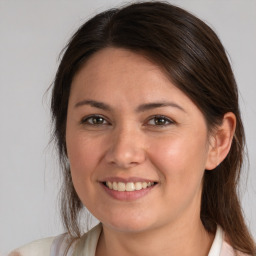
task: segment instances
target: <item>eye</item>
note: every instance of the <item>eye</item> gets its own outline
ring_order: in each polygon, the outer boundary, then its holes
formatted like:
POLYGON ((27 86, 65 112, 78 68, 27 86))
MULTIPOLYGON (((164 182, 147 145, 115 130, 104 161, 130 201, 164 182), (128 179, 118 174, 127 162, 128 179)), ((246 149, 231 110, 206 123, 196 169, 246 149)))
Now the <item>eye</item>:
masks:
POLYGON ((147 123, 148 125, 155 126, 166 126, 174 123, 174 121, 169 118, 168 118, 165 116, 159 115, 158 115, 154 116, 155 117, 149 119, 147 123))
POLYGON ((93 125, 109 125, 109 122, 107 121, 106 120, 103 116, 99 115, 91 115, 91 116, 83 118, 81 122, 82 124, 93 125))

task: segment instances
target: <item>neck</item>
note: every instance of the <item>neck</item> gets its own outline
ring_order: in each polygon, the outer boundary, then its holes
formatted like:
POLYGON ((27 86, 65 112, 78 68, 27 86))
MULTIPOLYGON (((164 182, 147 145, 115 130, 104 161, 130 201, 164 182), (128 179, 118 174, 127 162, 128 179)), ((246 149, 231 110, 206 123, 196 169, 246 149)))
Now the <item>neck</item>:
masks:
POLYGON ((189 223, 177 224, 170 226, 166 226, 148 231, 136 233, 129 233, 114 231, 108 228, 103 225, 103 231, 100 237, 96 253, 96 256, 114 256, 118 255, 129 256, 135 256, 146 255, 151 256, 156 255, 167 256, 192 256, 190 255, 204 256, 208 255, 214 236, 205 230, 200 220, 196 221, 191 219, 189 223))

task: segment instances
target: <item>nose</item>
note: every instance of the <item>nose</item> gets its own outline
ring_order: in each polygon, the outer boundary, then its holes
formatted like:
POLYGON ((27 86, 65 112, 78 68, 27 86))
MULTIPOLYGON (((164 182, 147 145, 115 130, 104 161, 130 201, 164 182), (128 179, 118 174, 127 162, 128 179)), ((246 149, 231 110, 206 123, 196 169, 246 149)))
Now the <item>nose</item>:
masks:
POLYGON ((144 136, 137 131, 124 129, 121 131, 112 132, 114 133, 111 139, 110 146, 105 156, 107 162, 112 165, 116 165, 118 168, 127 169, 131 168, 140 164, 144 162, 146 158, 145 145, 143 137, 144 136))

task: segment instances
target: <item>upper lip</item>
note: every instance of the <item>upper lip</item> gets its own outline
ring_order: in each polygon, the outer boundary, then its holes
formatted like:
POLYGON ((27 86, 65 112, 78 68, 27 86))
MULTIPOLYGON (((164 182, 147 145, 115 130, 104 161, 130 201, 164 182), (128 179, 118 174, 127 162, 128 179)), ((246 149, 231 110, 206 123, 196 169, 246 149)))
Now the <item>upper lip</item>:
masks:
POLYGON ((156 182, 155 180, 151 179, 144 178, 138 177, 129 177, 125 178, 119 177, 107 177, 105 178, 100 180, 100 182, 121 182, 126 183, 131 182, 135 183, 136 182, 156 182))

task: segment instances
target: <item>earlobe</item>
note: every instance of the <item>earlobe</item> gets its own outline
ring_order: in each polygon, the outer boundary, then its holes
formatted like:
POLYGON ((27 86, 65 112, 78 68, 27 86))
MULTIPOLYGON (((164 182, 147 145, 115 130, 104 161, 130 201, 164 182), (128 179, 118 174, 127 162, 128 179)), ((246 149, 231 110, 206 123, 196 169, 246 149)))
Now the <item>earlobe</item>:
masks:
POLYGON ((210 170, 214 169, 225 159, 228 154, 231 147, 234 134, 236 126, 236 118, 234 114, 235 113, 229 112, 224 115, 222 123, 215 130, 214 134, 211 136, 209 149, 207 161, 205 169, 210 170))

